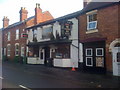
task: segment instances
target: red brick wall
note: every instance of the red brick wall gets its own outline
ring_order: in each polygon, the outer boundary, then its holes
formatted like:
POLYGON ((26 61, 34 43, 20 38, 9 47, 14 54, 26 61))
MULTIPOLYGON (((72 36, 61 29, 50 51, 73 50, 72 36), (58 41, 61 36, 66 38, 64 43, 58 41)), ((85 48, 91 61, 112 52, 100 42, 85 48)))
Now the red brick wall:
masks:
POLYGON ((98 32, 93 33, 89 34, 86 34, 87 24, 87 18, 86 14, 83 15, 79 17, 80 22, 79 23, 79 34, 80 42, 91 37, 95 38, 93 37, 107 38, 106 43, 106 66, 108 71, 112 71, 112 57, 110 52, 109 54, 109 46, 112 41, 119 37, 118 34, 118 5, 114 5, 114 6, 107 7, 103 9, 98 10, 97 12, 98 16, 97 15, 98 23, 98 32))
MULTIPOLYGON (((3 30, 3 38, 4 44, 3 42, 3 47, 6 48, 6 52, 7 50, 7 44, 10 44, 11 46, 11 54, 9 58, 9 59, 13 60, 15 55, 15 43, 19 43, 20 49, 19 47, 19 51, 21 51, 21 46, 25 46, 26 44, 26 39, 25 38, 21 38, 21 33, 26 33, 25 29, 24 32, 23 29, 25 28, 25 24, 21 24, 21 25, 13 27, 12 28, 3 30), (19 29, 19 34, 20 32, 19 39, 17 40, 15 40, 16 36, 16 29, 19 29), (11 35, 10 40, 9 42, 7 39, 7 35, 9 31, 10 33, 10 37, 11 35)), ((19 52, 20 54, 22 53, 20 52, 19 52)))

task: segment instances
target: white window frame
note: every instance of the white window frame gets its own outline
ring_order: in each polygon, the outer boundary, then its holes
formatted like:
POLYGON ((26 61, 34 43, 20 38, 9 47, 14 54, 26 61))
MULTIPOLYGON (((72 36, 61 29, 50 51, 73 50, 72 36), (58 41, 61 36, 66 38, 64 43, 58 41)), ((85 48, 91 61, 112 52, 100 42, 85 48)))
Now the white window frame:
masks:
POLYGON ((15 56, 19 56, 19 49, 18 47, 17 51, 16 52, 16 48, 17 44, 18 46, 19 47, 19 43, 16 43, 15 46, 15 56), (16 53, 18 50, 18 54, 16 53))
POLYGON ((101 48, 96 48, 96 56, 104 56, 104 51, 103 50, 105 49, 101 48), (101 49, 102 51, 102 55, 98 55, 97 52, 97 51, 101 49))
POLYGON ((16 40, 20 39, 19 38, 20 29, 19 31, 19 29, 16 29, 16 40))
POLYGON ((86 66, 88 66, 92 67, 93 65, 93 58, 91 57, 86 57, 86 66), (91 58, 91 65, 88 65, 87 62, 87 58, 91 58))
POLYGON ((12 33, 8 32, 8 39, 7 37, 8 41, 10 41, 10 34, 12 33))
POLYGON ((92 22, 88 22, 87 24, 87 28, 88 32, 90 30, 96 30, 97 28, 97 21, 90 21, 92 22), (89 28, 89 27, 91 23, 95 23, 95 27, 93 28, 89 28))
POLYGON ((7 56, 10 56, 11 49, 11 45, 9 43, 7 46, 7 56), (8 47, 9 47, 9 48, 8 49, 8 47))
POLYGON ((87 31, 96 30, 97 28, 97 21, 98 20, 94 21, 89 22, 89 16, 95 14, 97 14, 97 10, 92 11, 85 14, 87 14, 87 31), (92 23, 96 23, 94 28, 89 28, 89 24, 91 24, 92 23))
POLYGON ((91 48, 86 48, 86 56, 93 56, 93 49, 91 48), (91 55, 88 55, 87 52, 89 50, 91 50, 91 55))

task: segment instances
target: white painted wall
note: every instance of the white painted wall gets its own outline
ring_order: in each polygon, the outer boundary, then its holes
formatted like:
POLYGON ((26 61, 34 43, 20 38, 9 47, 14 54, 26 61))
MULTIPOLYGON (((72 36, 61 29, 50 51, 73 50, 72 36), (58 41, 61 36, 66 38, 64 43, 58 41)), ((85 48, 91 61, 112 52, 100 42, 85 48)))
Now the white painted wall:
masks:
POLYGON ((27 30, 28 36, 28 40, 26 40, 32 42, 33 38, 33 32, 31 28, 28 32, 27 30))
POLYGON ((79 43, 79 61, 77 62, 83 63, 83 44, 81 43, 79 43))
POLYGON ((40 60, 40 58, 38 57, 28 57, 27 60, 27 64, 44 64, 44 60, 40 60))
POLYGON ((53 34, 56 39, 56 31, 58 31, 58 32, 61 37, 61 25, 60 27, 59 22, 55 22, 53 25, 53 34))
POLYGON ((73 42, 72 40, 72 43, 70 47, 71 48, 70 53, 71 51, 71 65, 72 67, 76 67, 77 69, 78 65, 78 40, 74 40, 73 42))
POLYGON ((73 40, 78 40, 78 20, 75 18, 67 20, 70 21, 74 22, 73 23, 71 33, 70 39, 73 40))
POLYGON ((57 67, 71 67, 71 60, 69 59, 54 59, 54 66, 57 67))

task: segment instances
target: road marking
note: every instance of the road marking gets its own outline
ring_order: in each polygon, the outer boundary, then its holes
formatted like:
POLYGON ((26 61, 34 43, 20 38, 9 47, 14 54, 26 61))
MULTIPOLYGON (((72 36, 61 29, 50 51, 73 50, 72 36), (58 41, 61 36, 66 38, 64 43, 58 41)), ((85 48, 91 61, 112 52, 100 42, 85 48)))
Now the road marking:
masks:
POLYGON ((22 85, 20 85, 18 86, 27 90, 32 90, 22 85))
POLYGON ((2 79, 4 78, 0 76, 0 79, 2 79))

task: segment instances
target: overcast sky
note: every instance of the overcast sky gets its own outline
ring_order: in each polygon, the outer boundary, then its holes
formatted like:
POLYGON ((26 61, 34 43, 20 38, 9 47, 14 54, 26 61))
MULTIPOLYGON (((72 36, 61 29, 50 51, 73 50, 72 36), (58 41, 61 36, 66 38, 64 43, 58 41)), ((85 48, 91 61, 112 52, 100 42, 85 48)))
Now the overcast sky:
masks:
POLYGON ((7 16, 10 20, 9 24, 11 24, 19 21, 19 12, 21 7, 26 7, 26 8, 28 11, 28 17, 33 16, 35 12, 34 10, 36 5, 36 3, 40 3, 40 6, 43 11, 49 11, 53 16, 55 18, 71 13, 75 12, 76 11, 81 10, 83 7, 83 0, 0 0, 0 28, 2 28, 3 24, 2 20, 4 16, 7 16))

